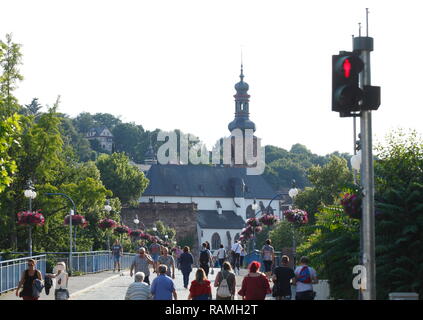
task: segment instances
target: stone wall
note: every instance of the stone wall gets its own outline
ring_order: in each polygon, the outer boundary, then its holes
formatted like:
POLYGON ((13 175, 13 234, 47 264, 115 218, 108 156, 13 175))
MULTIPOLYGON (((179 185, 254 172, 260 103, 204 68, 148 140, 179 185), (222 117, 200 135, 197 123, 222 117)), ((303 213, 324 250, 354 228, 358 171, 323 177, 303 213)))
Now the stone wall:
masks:
POLYGON ((122 208, 121 213, 123 223, 132 229, 138 228, 133 221, 137 215, 140 222, 144 224, 146 228, 152 228, 156 221, 160 220, 167 226, 176 229, 176 238, 178 242, 189 235, 192 235, 194 239, 194 245, 192 249, 193 253, 196 254, 198 250, 197 213, 197 204, 193 203, 154 203, 139 203, 138 207, 134 208, 122 208))

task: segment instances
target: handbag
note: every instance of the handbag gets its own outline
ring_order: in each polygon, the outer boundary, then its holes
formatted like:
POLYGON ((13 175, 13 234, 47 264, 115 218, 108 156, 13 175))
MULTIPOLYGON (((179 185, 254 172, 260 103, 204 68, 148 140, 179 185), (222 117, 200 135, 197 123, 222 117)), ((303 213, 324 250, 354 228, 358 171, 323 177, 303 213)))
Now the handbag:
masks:
POLYGON ((69 298, 69 293, 68 289, 57 289, 55 292, 55 300, 68 300, 69 298))
POLYGON ((272 290, 272 295, 273 297, 277 297, 280 296, 280 290, 278 282, 274 282, 274 284, 272 290))

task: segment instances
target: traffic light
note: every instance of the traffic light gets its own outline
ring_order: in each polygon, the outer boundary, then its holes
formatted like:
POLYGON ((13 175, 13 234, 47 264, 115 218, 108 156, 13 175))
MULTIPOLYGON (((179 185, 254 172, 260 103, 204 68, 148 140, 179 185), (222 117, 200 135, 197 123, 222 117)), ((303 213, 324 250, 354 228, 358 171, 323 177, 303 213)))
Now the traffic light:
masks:
POLYGON ((364 69, 364 64, 358 55, 351 52, 340 52, 340 55, 332 55, 332 111, 340 112, 341 116, 348 114, 352 111, 360 111, 364 95, 363 90, 360 89, 359 84, 359 73, 364 69))

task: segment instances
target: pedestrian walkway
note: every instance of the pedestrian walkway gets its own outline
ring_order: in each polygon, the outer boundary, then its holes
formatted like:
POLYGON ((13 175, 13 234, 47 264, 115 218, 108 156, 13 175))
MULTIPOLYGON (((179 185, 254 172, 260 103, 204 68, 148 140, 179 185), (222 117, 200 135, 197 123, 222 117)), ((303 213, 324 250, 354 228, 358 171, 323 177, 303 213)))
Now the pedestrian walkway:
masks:
MULTIPOLYGON (((128 286, 135 280, 130 276, 127 270, 120 273, 114 273, 110 271, 74 277, 69 277, 69 291, 71 300, 124 300, 128 286)), ((188 300, 189 290, 183 287, 183 278, 182 274, 179 270, 175 270, 175 285, 178 297, 178 300, 188 300)), ((246 269, 240 269, 240 275, 236 275, 236 293, 240 290, 243 278, 248 272, 246 269)), ((214 274, 209 274, 208 278, 212 283, 212 291, 213 299, 215 299, 217 288, 214 287, 214 281, 219 268, 214 268, 214 274)), ((11 291, 0 296, 0 300, 22 300, 15 296, 15 291, 11 291)), ((44 289, 39 300, 54 300, 54 290, 51 290, 49 295, 46 295, 44 289)), ((327 299, 324 295, 319 292, 322 290, 318 284, 314 289, 318 292, 316 299, 321 300, 327 299)), ((193 269, 190 275, 190 283, 194 280, 196 269, 193 269)), ((150 273, 150 283, 156 277, 156 273, 150 273)), ((266 300, 273 300, 274 298, 270 294, 266 296, 266 300)), ((240 296, 236 294, 235 299, 240 300, 240 296)), ((295 290, 293 286, 293 295, 295 295, 295 290)))

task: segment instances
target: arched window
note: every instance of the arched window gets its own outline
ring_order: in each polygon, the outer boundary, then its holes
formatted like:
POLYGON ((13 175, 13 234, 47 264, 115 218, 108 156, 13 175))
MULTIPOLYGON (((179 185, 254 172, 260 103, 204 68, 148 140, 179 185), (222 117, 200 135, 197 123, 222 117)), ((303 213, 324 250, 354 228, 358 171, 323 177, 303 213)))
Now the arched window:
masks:
POLYGON ((221 239, 218 233, 214 233, 212 236, 211 243, 211 248, 212 250, 216 250, 220 248, 221 243, 221 239))
POLYGON ((240 235, 238 232, 235 236, 234 241, 235 241, 239 240, 240 236, 240 235))

